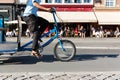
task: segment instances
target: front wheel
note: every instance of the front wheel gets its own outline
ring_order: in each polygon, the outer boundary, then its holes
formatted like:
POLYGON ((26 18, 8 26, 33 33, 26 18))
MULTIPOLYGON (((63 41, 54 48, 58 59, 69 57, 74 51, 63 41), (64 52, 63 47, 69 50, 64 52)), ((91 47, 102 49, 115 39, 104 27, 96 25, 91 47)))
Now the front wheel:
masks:
POLYGON ((76 52, 76 48, 73 42, 72 42, 68 40, 62 40, 56 44, 54 48, 54 53, 56 58, 61 61, 69 61, 70 60, 75 56, 76 52))

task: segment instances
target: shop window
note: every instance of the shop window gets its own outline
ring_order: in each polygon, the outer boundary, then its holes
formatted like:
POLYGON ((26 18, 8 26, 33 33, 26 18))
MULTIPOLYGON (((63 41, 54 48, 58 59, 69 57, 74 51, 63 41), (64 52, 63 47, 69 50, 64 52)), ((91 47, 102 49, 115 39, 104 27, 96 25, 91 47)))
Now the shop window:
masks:
POLYGON ((106 0, 105 4, 107 8, 108 7, 114 7, 115 5, 115 0, 106 0))

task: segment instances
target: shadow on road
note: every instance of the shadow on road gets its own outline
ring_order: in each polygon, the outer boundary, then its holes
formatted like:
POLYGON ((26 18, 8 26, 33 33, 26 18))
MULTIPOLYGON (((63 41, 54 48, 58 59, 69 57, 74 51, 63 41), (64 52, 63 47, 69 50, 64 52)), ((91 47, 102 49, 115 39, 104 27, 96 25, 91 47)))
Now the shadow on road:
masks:
MULTIPOLYGON (((44 55, 42 58, 38 59, 36 57, 30 56, 23 56, 11 57, 7 58, 9 59, 1 60, 0 61, 2 61, 2 63, 10 65, 15 64, 36 64, 38 62, 52 62, 57 61, 54 57, 53 55, 44 55)), ((4 58, 3 57, 3 59, 4 59, 4 58)))
POLYGON ((84 54, 80 55, 76 55, 74 59, 72 60, 78 61, 82 61, 91 60, 95 60, 99 58, 105 58, 103 57, 112 58, 117 58, 115 57, 119 56, 119 54, 84 54))
MULTIPOLYGON (((53 62, 58 61, 56 58, 55 59, 53 55, 45 55, 40 59, 35 58, 37 57, 28 56, 24 56, 10 57, 9 59, 5 60, 3 60, 3 63, 7 65, 22 64, 36 64, 38 62, 45 62, 49 63, 53 62)), ((97 60, 98 58, 102 58, 106 57, 111 58, 115 58, 120 55, 116 54, 96 54, 98 55, 94 54, 83 54, 81 55, 77 55, 72 59, 74 60, 70 60, 73 62, 76 61, 74 62, 79 61, 93 60, 97 60)))

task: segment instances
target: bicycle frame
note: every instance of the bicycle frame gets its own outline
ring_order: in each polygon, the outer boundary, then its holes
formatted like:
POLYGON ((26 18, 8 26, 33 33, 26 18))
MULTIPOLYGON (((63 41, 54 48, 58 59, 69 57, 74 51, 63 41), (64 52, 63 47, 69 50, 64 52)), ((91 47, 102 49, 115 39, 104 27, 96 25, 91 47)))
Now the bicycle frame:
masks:
MULTIPOLYGON (((48 32, 43 34, 44 35, 41 35, 40 39, 49 35, 50 34, 54 33, 55 31, 55 35, 50 38, 50 39, 43 43, 43 45, 41 45, 43 48, 48 45, 55 39, 57 38, 59 43, 61 44, 60 39, 58 33, 58 26, 56 18, 55 14, 56 16, 56 13, 54 12, 52 12, 54 20, 54 24, 55 24, 53 29, 49 31, 48 32)), ((31 48, 27 48, 27 45, 28 47, 31 43, 32 45, 33 40, 32 40, 28 42, 19 47, 14 49, 15 50, 0 50, 0 52, 7 53, 9 52, 10 53, 14 52, 17 51, 15 52, 20 51, 31 51, 33 49, 31 48)))

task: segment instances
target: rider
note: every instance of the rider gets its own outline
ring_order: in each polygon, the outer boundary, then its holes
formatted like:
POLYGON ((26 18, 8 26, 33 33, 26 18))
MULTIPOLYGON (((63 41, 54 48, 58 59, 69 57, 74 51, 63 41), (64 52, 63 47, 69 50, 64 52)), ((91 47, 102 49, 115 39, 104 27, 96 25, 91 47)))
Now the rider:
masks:
POLYGON ((38 42, 39 36, 43 33, 47 26, 49 26, 49 22, 45 19, 41 17, 38 17, 37 15, 37 11, 40 10, 48 12, 51 12, 51 9, 47 8, 44 7, 40 5, 40 0, 27 0, 27 4, 23 15, 23 19, 26 23, 29 28, 30 32, 34 33, 33 34, 33 38, 32 51, 31 55, 38 57, 38 58, 41 57, 41 56, 38 51, 38 42))

